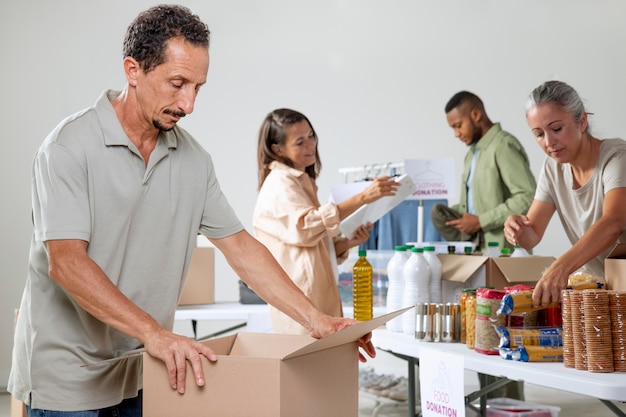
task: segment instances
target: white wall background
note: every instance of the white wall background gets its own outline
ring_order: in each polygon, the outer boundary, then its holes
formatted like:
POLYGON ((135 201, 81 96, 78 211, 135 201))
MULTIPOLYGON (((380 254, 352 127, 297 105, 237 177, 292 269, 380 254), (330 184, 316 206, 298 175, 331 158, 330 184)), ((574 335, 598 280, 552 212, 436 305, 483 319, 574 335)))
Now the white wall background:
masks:
MULTIPOLYGON (((523 107, 526 95, 544 80, 558 78, 574 85, 594 113, 591 124, 597 137, 626 137, 626 121, 623 101, 626 96, 626 3, 621 0, 574 1, 570 0, 386 0, 263 0, 180 0, 208 23, 212 32, 211 65, 207 84, 200 93, 194 114, 182 122, 213 155, 223 190, 249 230, 256 193, 256 134, 263 116, 276 107, 290 107, 306 113, 318 132, 324 167, 319 181, 320 195, 324 200, 331 184, 344 180, 337 170, 341 167, 398 161, 410 158, 454 157, 460 170, 465 149, 446 124, 443 107, 452 94, 466 88, 481 96, 493 121, 499 121, 525 144, 536 175, 544 158, 526 126, 523 107)), ((0 154, 2 204, 0 254, 0 387, 4 385, 10 366, 12 313, 19 303, 25 277, 31 231, 30 206, 30 162, 35 149, 61 118, 92 104, 104 88, 122 89, 121 45, 125 29, 138 12, 156 3, 148 0, 87 2, 78 0, 0 2, 0 89, 4 98, 0 105, 5 151, 0 154)), ((221 300, 237 299, 236 278, 219 254, 217 261, 216 297, 221 300)), ((569 246, 556 220, 535 253, 558 256, 569 246)))

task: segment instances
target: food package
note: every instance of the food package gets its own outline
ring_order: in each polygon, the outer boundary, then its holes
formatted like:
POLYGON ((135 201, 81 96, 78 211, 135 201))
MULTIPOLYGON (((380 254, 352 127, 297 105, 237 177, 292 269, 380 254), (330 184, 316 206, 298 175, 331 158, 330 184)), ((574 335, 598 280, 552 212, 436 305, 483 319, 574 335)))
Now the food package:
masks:
POLYGON ((496 326, 495 329, 500 337, 499 348, 509 348, 513 349, 519 346, 562 346, 563 342, 562 335, 562 328, 558 327, 517 328, 501 326, 496 326))
POLYGON ((563 362, 563 346, 519 346, 515 348, 499 348, 499 354, 504 359, 525 362, 563 362))

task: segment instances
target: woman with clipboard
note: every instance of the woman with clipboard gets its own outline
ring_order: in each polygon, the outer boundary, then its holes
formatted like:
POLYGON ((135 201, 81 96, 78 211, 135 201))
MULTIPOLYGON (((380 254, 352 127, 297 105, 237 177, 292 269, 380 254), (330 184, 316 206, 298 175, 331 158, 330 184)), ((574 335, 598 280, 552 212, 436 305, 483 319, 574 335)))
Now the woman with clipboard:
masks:
MULTIPOLYGON (((399 184, 390 177, 386 176, 375 179, 366 189, 338 204, 330 202, 323 205, 318 201, 316 179, 322 167, 318 151, 318 137, 307 117, 301 113, 290 109, 277 109, 268 114, 261 125, 258 142, 259 193, 253 216, 253 228, 257 239, 266 245, 291 278, 313 302, 318 309, 333 316, 342 316, 342 308, 336 278, 335 265, 344 261, 348 256, 349 249, 366 241, 372 228, 372 223, 361 224, 351 236, 340 237, 339 223, 361 207, 383 197, 395 195, 399 184)), ((273 329, 277 333, 309 334, 308 330, 279 311, 270 307, 273 329)))

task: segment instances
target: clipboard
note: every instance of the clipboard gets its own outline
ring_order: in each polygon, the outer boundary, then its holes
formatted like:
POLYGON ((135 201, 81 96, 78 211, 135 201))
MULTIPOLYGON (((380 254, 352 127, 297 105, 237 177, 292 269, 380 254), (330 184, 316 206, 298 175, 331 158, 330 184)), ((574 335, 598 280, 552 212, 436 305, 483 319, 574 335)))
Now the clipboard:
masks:
POLYGON ((339 228, 343 235, 349 238, 353 236, 355 230, 361 225, 370 222, 374 222, 394 208, 409 196, 415 192, 416 185, 408 174, 404 174, 392 180, 400 184, 394 196, 383 197, 376 201, 365 205, 361 207, 341 222, 339 228))

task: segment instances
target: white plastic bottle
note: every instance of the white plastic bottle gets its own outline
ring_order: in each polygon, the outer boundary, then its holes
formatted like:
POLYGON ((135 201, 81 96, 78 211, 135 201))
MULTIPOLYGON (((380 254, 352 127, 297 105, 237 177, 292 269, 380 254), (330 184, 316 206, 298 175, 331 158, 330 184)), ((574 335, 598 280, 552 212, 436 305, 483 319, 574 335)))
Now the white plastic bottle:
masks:
POLYGON ((483 256, 494 258, 499 257, 501 254, 498 242, 488 242, 487 250, 484 252, 483 256))
MULTIPOLYGON (((429 298, 430 270, 429 264, 424 257, 422 248, 412 248, 411 255, 404 265, 403 272, 405 285, 403 297, 403 307, 415 306, 417 302, 427 303, 429 298)), ((402 315, 402 321, 403 333, 411 336, 415 336, 415 319, 416 315, 414 310, 410 310, 402 315)))
POLYGON ((516 245, 511 255, 509 256, 514 257, 525 257, 529 256, 529 253, 523 248, 517 245, 516 245))
POLYGON ((434 246, 424 246, 423 251, 423 255, 429 264, 431 273, 430 275, 429 296, 429 303, 442 303, 442 286, 441 282, 442 278, 442 266, 441 262, 436 254, 434 246))
MULTIPOLYGON (((395 246, 393 255, 387 265, 388 288, 386 302, 386 312, 389 313, 397 310, 403 308, 403 299, 405 283, 404 282, 403 267, 409 257, 406 246, 395 246)), ((389 331, 398 332, 402 332, 402 314, 387 322, 386 326, 389 331)))

